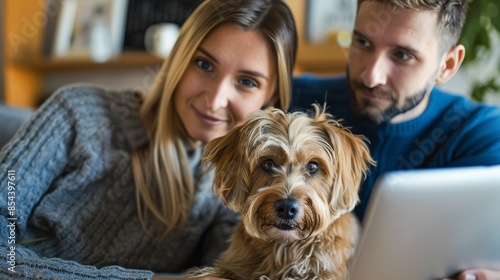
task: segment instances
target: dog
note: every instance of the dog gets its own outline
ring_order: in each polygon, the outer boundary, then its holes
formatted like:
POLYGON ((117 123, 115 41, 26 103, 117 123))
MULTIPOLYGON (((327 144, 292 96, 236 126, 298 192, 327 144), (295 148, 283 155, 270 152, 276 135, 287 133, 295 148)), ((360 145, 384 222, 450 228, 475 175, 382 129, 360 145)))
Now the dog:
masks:
POLYGON ((195 268, 188 271, 186 277, 206 276, 234 279, 346 279, 350 261, 354 253, 359 234, 359 226, 356 218, 350 213, 357 203, 359 185, 369 169, 370 165, 375 164, 363 139, 352 134, 348 129, 344 128, 318 105, 314 104, 310 113, 299 112, 285 113, 278 109, 272 108, 251 113, 244 123, 230 131, 227 135, 214 139, 207 144, 202 161, 214 170, 214 190, 226 206, 242 214, 242 222, 233 234, 229 248, 220 256, 213 267, 195 268))

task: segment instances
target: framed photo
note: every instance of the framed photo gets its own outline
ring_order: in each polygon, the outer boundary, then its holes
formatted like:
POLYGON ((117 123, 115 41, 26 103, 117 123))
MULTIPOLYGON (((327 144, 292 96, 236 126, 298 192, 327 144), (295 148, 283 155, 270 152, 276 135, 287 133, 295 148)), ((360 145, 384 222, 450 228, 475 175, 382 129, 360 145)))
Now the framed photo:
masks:
POLYGON ((52 53, 54 57, 79 56, 89 56, 91 52, 97 50, 101 52, 109 52, 110 55, 115 55, 121 53, 123 46, 123 40, 126 21, 127 7, 128 0, 62 0, 55 35, 55 40, 52 53), (100 46, 95 44, 102 44, 100 46))
POLYGON ((320 43, 327 35, 339 32, 347 32, 351 33, 354 26, 357 5, 357 1, 353 0, 306 0, 306 39, 311 43, 320 43))

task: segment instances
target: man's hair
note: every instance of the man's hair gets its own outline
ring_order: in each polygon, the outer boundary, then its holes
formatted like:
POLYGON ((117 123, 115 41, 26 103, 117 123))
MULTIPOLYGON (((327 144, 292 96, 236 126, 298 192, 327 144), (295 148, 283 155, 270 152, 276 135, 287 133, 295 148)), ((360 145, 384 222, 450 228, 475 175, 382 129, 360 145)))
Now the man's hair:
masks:
POLYGON ((394 9, 432 11, 438 13, 438 34, 437 34, 440 45, 440 50, 444 52, 455 46, 459 40, 466 16, 468 7, 467 0, 358 0, 358 9, 362 2, 371 1, 377 1, 389 6, 396 8, 394 9))

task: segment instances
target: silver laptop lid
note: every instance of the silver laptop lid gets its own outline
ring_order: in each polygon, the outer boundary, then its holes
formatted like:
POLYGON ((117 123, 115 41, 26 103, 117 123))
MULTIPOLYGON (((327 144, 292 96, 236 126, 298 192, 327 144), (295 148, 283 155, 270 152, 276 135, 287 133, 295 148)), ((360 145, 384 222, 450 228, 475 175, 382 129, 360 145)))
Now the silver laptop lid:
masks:
POLYGON ((394 172, 382 176, 376 183, 365 217, 361 239, 352 265, 349 279, 354 280, 380 279, 387 280, 395 279, 416 280, 441 278, 469 268, 481 268, 500 269, 500 166, 489 167, 448 168, 394 172))

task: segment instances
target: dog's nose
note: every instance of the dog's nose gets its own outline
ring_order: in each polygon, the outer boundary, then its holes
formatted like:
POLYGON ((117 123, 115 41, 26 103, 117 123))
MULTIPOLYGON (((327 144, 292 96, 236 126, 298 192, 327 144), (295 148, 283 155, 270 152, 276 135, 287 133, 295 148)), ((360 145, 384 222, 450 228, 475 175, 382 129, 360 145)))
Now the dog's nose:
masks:
POLYGON ((275 209, 276 212, 278 217, 282 219, 294 219, 299 210, 300 205, 298 201, 294 199, 279 199, 274 203, 275 209))

